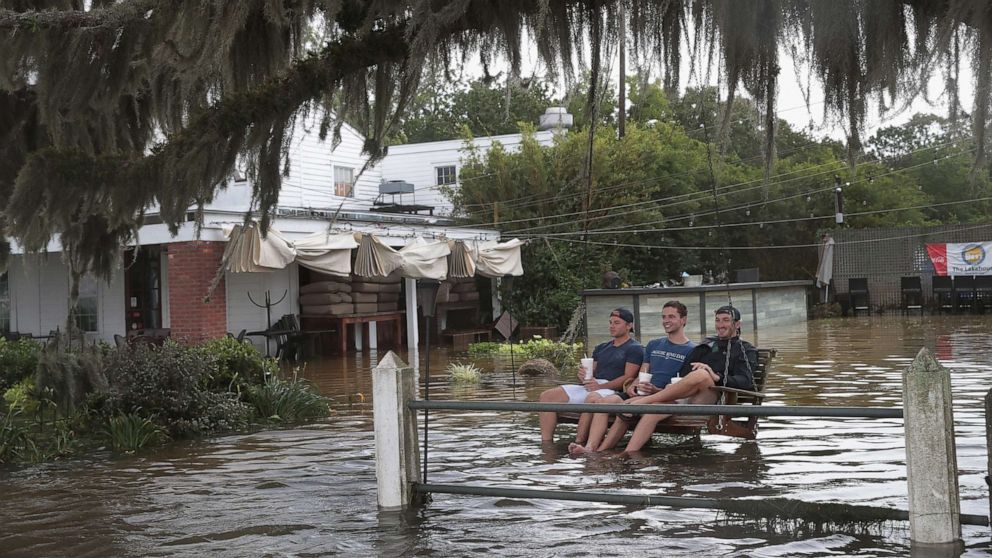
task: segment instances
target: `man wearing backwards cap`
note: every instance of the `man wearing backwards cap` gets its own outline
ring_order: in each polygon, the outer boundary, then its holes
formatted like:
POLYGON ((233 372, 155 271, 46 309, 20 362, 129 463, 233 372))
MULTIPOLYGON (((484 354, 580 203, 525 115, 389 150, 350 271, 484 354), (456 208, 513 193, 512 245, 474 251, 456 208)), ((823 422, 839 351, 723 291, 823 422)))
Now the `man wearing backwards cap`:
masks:
MULTIPOLYGON (((624 404, 672 404, 681 399, 687 399, 689 404, 711 404, 717 401, 718 393, 708 388, 716 385, 753 391, 753 372, 757 367, 757 349, 738 337, 741 324, 741 315, 737 309, 729 305, 718 308, 715 313, 716 337, 710 337, 695 347, 687 356, 679 375, 683 378, 680 382, 672 384, 651 395, 628 399, 624 404)), ((664 414, 648 414, 641 416, 625 449, 626 453, 639 451, 650 439, 657 424, 669 416, 664 414)), ((623 435, 625 428, 612 428, 595 452, 613 447, 623 435)))
MULTIPOLYGON (((632 312, 625 308, 617 308, 611 312, 609 322, 609 332, 612 339, 597 346, 593 352, 593 379, 585 381, 585 369, 579 368, 578 375, 581 385, 563 385, 544 391, 540 397, 540 402, 557 403, 596 403, 604 397, 613 395, 622 388, 627 379, 636 377, 644 358, 642 346, 630 335, 634 318, 632 312)), ((542 442, 552 442, 557 421, 557 414, 553 412, 541 412, 540 417, 540 425, 542 442)), ((580 419, 576 436, 576 442, 585 443, 592 415, 584 412, 580 419)))

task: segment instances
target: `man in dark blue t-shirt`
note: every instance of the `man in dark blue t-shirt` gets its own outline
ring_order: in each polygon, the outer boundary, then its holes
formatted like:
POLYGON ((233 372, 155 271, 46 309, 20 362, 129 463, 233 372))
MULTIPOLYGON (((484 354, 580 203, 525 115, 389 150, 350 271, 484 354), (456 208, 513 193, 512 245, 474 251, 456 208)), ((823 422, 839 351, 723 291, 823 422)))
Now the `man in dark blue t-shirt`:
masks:
MULTIPOLYGON (((619 403, 625 399, 639 395, 648 395, 659 391, 669 384, 682 368, 686 358, 696 345, 686 337, 684 330, 687 320, 687 307, 676 299, 665 303, 662 309, 662 326, 667 336, 650 341, 645 348, 645 360, 640 370, 642 374, 651 373, 650 381, 640 381, 629 385, 625 393, 601 398, 600 403, 619 403)), ((607 435, 609 413, 596 413, 593 419, 586 445, 573 443, 569 447, 570 453, 583 453, 587 451, 602 451, 614 447, 628 430, 626 421, 616 420, 607 435)))
MULTIPOLYGON (((626 381, 635 377, 643 362, 643 347, 630 335, 634 318, 632 312, 625 308, 617 308, 610 313, 609 331, 612 339, 597 346, 593 352, 593 378, 586 381, 585 370, 580 367, 577 375, 582 385, 570 384, 548 389, 541 394, 540 401, 551 403, 597 403, 604 397, 613 396, 621 389, 626 381)), ((541 412, 540 423, 542 442, 552 442, 557 421, 557 414, 553 412, 541 412)), ((577 430, 576 441, 584 442, 588 433, 591 420, 591 414, 586 413, 581 416, 577 430)))

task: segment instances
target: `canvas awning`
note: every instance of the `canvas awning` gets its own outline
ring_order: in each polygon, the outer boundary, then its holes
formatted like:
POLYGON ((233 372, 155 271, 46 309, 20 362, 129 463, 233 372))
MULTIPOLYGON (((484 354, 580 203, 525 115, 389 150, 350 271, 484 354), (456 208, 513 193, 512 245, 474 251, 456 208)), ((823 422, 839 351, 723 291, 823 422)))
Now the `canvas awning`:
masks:
POLYGON ((479 275, 487 277, 518 276, 523 274, 520 251, 523 241, 516 239, 503 243, 493 241, 483 242, 435 240, 413 237, 402 249, 394 249, 372 234, 335 233, 319 232, 294 241, 288 240, 282 233, 270 227, 267 235, 263 239, 257 224, 235 225, 223 229, 229 241, 225 256, 227 269, 232 272, 259 272, 283 269, 295 260, 305 267, 324 273, 346 276, 352 273, 366 277, 386 277, 398 269, 401 276, 409 278, 443 280, 449 276, 468 277, 479 275), (351 251, 357 248, 354 270, 351 265, 351 251))

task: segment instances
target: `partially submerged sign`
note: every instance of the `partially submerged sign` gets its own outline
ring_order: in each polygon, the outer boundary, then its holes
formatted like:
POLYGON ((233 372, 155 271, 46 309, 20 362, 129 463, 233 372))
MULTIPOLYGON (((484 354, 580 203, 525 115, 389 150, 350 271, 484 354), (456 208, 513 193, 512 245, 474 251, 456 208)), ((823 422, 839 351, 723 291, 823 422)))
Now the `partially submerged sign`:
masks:
POLYGON ((505 339, 509 339, 517 328, 519 324, 512 316, 509 312, 503 312, 496 324, 495 328, 500 335, 505 339))

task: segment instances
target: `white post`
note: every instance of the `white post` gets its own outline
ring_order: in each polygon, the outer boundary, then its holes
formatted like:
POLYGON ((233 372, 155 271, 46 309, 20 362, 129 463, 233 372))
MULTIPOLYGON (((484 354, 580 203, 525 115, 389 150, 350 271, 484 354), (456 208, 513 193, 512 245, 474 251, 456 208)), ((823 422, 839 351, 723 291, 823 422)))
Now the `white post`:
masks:
MULTIPOLYGON (((417 311, 418 305, 416 287, 416 279, 404 278, 405 286, 405 304, 407 328, 407 346, 410 355, 418 355, 419 333, 419 325, 417 317, 417 311)), ((417 358, 411 357, 410 360, 416 363, 417 358)))
POLYGON ((355 348, 357 352, 362 352, 363 348, 363 323, 353 323, 354 331, 354 342, 355 348))
POLYGON ((906 447, 907 478, 909 491, 910 537, 913 544, 934 545, 954 544, 961 539, 959 497, 950 374, 924 347, 903 374, 903 400, 906 447))
POLYGON ((420 468, 419 447, 417 437, 417 415, 406 404, 416 396, 416 387, 413 370, 390 350, 372 371, 373 403, 377 489, 378 505, 382 508, 404 508, 421 500, 412 492, 412 483, 417 481, 420 468))
POLYGON ((373 351, 377 349, 377 327, 376 322, 373 321, 368 323, 369 329, 369 348, 373 351))

